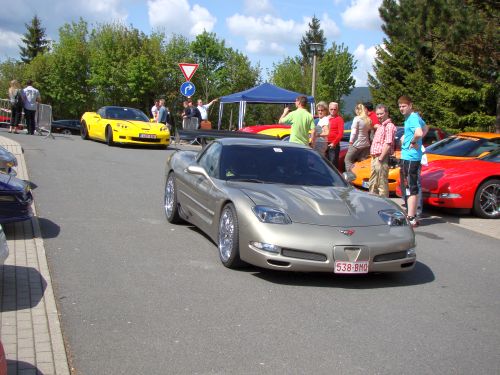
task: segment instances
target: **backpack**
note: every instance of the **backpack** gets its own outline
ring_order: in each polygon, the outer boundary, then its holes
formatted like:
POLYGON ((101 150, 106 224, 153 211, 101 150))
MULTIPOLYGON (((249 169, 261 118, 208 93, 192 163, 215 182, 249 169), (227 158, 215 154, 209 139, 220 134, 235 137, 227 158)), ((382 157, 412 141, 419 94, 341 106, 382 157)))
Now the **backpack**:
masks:
POLYGON ((21 90, 17 90, 16 94, 11 102, 12 108, 20 109, 23 108, 24 104, 22 96, 21 90))

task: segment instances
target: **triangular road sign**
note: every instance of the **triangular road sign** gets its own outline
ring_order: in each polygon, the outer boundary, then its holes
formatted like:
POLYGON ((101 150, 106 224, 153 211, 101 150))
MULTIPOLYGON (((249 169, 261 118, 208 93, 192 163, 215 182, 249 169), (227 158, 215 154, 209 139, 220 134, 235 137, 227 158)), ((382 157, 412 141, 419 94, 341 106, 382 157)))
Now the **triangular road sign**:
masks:
POLYGON ((186 81, 190 81, 191 77, 193 76, 199 65, 199 64, 184 63, 180 63, 178 64, 186 80, 186 81))

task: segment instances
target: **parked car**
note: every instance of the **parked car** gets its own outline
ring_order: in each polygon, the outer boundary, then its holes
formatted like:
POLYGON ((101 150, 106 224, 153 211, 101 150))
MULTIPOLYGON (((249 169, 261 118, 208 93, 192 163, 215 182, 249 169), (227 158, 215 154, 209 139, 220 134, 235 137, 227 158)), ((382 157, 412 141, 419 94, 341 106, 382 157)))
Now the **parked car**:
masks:
MULTIPOLYGON (((485 142, 486 149, 490 143, 491 134, 494 135, 491 141, 491 147, 495 148, 495 137, 500 140, 500 137, 496 136, 492 133, 482 133, 478 132, 462 133, 456 136, 446 138, 447 134, 439 129, 431 127, 423 141, 424 146, 426 146, 426 153, 429 162, 433 160, 449 158, 455 158, 460 159, 472 157, 476 157, 479 155, 472 151, 469 156, 466 144, 472 147, 475 145, 479 147, 479 144, 485 142), (458 143, 464 146, 463 152, 457 151, 457 155, 447 155, 453 150, 458 143), (442 140, 437 141, 438 137, 442 140)), ((368 189, 369 185, 369 179, 371 172, 371 158, 356 163, 352 171, 356 177, 352 182, 356 186, 361 188, 368 189)), ((389 168, 389 191, 395 194, 400 171, 398 165, 389 168)), ((395 157, 399 159, 401 154, 399 145, 399 150, 395 152, 395 157)), ((398 130, 400 133, 399 139, 401 138, 402 130, 398 130)))
POLYGON ((65 134, 66 135, 80 135, 81 129, 81 125, 80 120, 76 120, 66 119, 64 120, 57 120, 53 121, 51 125, 52 129, 52 132, 65 134))
POLYGON ((32 195, 29 183, 10 175, 0 173, 0 224, 25 220, 32 217, 32 211, 31 207, 32 201, 32 195))
POLYGON ((424 204, 438 207, 470 209, 478 216, 483 218, 500 219, 500 147, 496 150, 480 158, 459 161, 453 160, 440 160, 429 163, 428 167, 423 167, 421 175, 421 182, 424 204))
POLYGON ((81 137, 84 139, 91 139, 105 142, 110 146, 118 144, 154 145, 167 147, 170 143, 170 133, 168 128, 165 124, 150 122, 149 118, 141 111, 135 108, 112 106, 106 106, 101 108, 96 112, 87 112, 83 114, 81 121, 81 137))
POLYGON ((167 159, 164 205, 167 220, 172 223, 188 221, 207 234, 218 246, 220 260, 225 267, 234 268, 246 263, 269 269, 292 271, 315 271, 337 273, 397 272, 411 270, 416 262, 414 233, 401 209, 392 201, 357 190, 348 184, 340 174, 315 151, 302 145, 280 141, 239 138, 223 138, 212 142, 202 151, 176 151, 167 159))
POLYGON ((6 236, 3 229, 2 225, 0 223, 0 265, 3 265, 9 254, 9 248, 8 248, 6 236))
POLYGON ((16 173, 16 172, 13 168, 13 167, 17 167, 17 160, 15 156, 10 152, 6 149, 4 147, 0 146, 0 173, 4 173, 14 175, 15 177, 16 173))

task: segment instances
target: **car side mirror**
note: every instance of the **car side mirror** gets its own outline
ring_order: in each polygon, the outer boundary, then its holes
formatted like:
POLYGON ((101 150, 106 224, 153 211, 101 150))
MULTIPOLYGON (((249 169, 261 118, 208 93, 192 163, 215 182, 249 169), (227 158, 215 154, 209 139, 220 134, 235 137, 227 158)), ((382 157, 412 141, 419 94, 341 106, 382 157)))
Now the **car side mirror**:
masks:
POLYGON ((195 165, 191 165, 187 167, 187 172, 191 174, 201 175, 208 179, 209 177, 205 169, 202 167, 195 165))
POLYGON ((344 172, 343 175, 344 179, 348 182, 350 183, 356 179, 356 175, 352 172, 344 172))

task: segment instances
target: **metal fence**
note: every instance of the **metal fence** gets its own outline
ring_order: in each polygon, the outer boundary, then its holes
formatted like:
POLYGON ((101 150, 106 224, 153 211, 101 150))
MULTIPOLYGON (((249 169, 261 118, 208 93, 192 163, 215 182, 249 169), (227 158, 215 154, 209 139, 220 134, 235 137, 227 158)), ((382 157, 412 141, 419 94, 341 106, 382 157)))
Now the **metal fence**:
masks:
MULTIPOLYGON (((50 128, 53 120, 52 115, 52 107, 47 104, 37 104, 37 108, 35 118, 36 123, 36 127, 50 128)), ((0 99, 0 124, 4 126, 10 126, 11 118, 11 105, 9 99, 0 99)), ((21 119, 21 124, 25 127, 25 120, 23 112, 21 119)))

